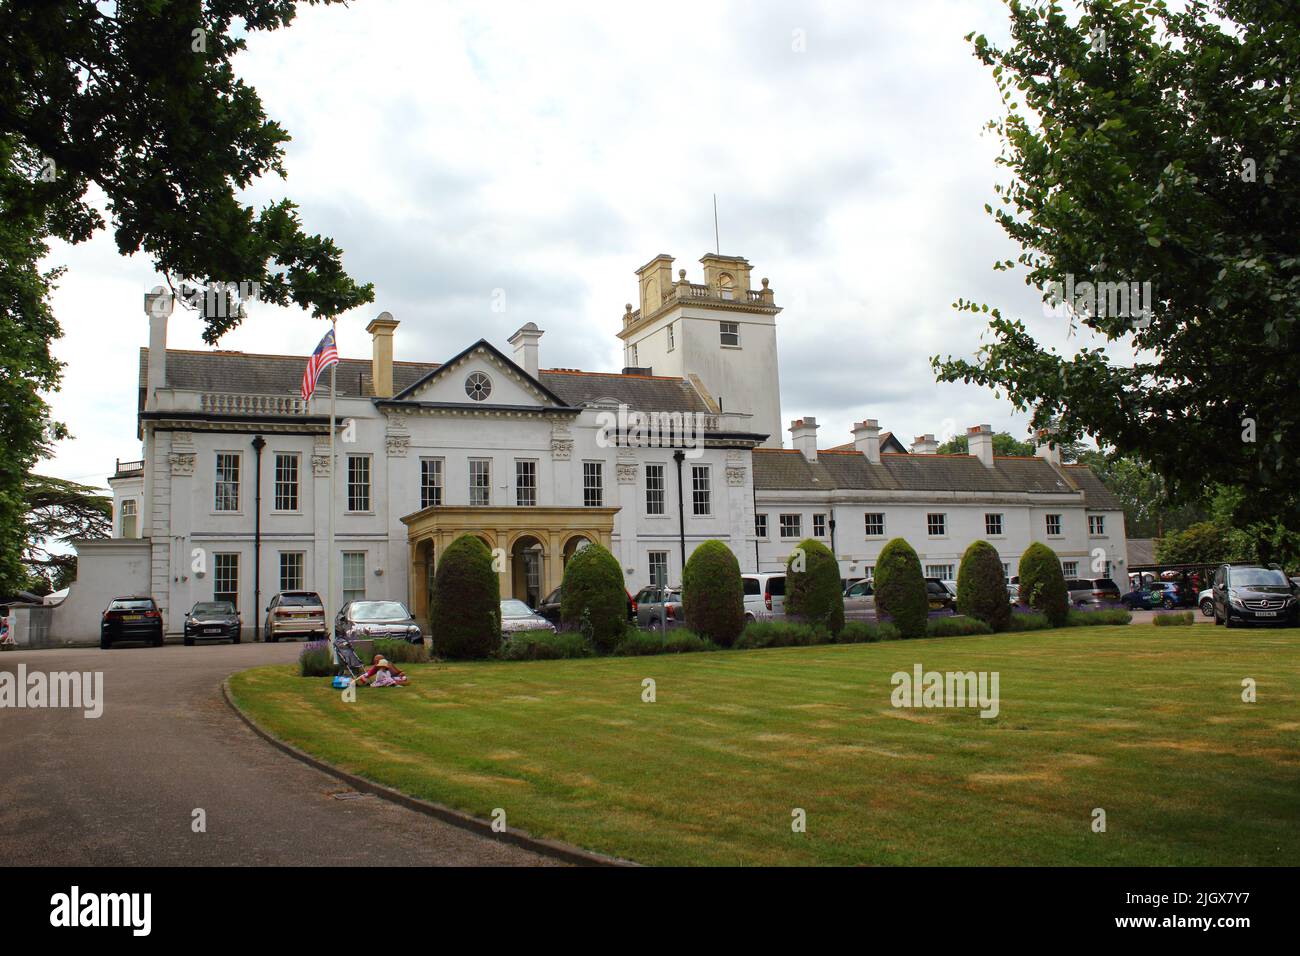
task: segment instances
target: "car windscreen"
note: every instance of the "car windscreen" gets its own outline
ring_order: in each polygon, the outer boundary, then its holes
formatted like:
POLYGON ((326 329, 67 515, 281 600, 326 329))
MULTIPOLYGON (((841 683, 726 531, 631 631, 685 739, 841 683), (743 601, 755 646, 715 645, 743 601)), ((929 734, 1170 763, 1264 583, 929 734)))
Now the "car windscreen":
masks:
POLYGON ((519 600, 512 599, 501 602, 501 611, 503 618, 508 618, 512 619, 528 617, 532 616, 532 611, 527 604, 519 600))
POLYGON ((113 600, 109 606, 108 610, 129 610, 133 611, 144 610, 152 610, 154 606, 151 599, 142 599, 138 600, 113 600))
POLYGON ((1283 572, 1274 569, 1258 568, 1231 568, 1229 582, 1231 586, 1239 587, 1244 586, 1268 586, 1289 587, 1290 583, 1283 572))
POLYGON ((357 621, 378 620, 403 620, 409 617, 407 610, 400 602, 382 601, 355 602, 350 609, 350 615, 352 619, 357 621))
POLYGON ((1097 579, 1093 582, 1095 590, 1118 591, 1118 586, 1113 580, 1106 578, 1101 579, 1097 579))
POLYGON ((280 597, 279 606, 321 606, 322 602, 318 594, 312 593, 283 593, 280 597))
POLYGON ((228 615, 234 613, 234 607, 228 602, 201 602, 196 604, 191 612, 195 615, 228 615))

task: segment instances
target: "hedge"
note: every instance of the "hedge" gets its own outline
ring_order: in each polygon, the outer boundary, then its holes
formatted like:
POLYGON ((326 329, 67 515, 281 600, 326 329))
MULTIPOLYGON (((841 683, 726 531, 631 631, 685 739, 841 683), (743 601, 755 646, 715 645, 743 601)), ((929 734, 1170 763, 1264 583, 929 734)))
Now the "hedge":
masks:
POLYGON ((904 638, 925 637, 929 608, 929 600, 919 558, 913 548, 903 538, 895 538, 886 544, 878 557, 874 575, 875 605, 878 613, 887 614, 904 638))
POLYGON ((754 621, 747 625, 734 645, 736 649, 754 649, 775 647, 806 646, 831 643, 834 639, 829 630, 822 626, 789 620, 754 621))
POLYGON ((933 618, 927 621, 926 635, 932 637, 965 636, 979 634, 989 634, 993 632, 989 624, 976 618, 958 615, 933 618))
POLYGON ((496 654, 501 646, 500 598, 498 575, 493 567, 492 553, 484 542, 475 535, 465 534, 456 539, 445 550, 437 562, 431 608, 431 642, 435 654, 446 659, 482 659, 496 654))
POLYGON ((838 563, 829 549, 818 540, 809 538, 802 541, 787 560, 784 606, 787 615, 803 623, 823 627, 833 636, 838 634, 844 625, 844 611, 843 594, 838 563))
POLYGON ((863 643, 896 640, 900 639, 900 634, 897 628, 890 623, 886 622, 876 624, 856 620, 847 622, 836 638, 836 643, 843 644, 863 643))
POLYGON ((976 540, 966 549, 960 563, 957 582, 957 609, 959 613, 982 622, 993 631, 1005 630, 1011 614, 1011 606, 1000 555, 988 541, 976 540))
POLYGON ((614 650, 616 656, 647 656, 665 654, 685 653, 720 650, 715 643, 683 628, 667 631, 666 637, 654 632, 645 632, 630 630, 625 638, 614 650))
POLYGON ((1066 626, 1069 608, 1068 593, 1059 558, 1053 550, 1041 542, 1035 542, 1026 549, 1019 562, 1019 579, 1020 599, 1031 608, 1044 614, 1054 627, 1066 626))
POLYGON ((682 601, 686 626, 700 636, 722 647, 732 647, 745 625, 743 584, 737 558, 726 544, 717 540, 707 540, 698 545, 688 559, 682 577, 682 601))
POLYGON ((594 655, 594 649, 582 634, 575 632, 554 633, 548 630, 539 630, 513 633, 504 641, 500 656, 505 660, 546 660, 588 657, 594 655))
POLYGON ((627 596, 621 567, 612 554, 600 544, 592 543, 577 551, 568 559, 563 579, 561 601, 561 619, 565 629, 581 631, 600 651, 610 651, 624 637, 627 620, 627 596))

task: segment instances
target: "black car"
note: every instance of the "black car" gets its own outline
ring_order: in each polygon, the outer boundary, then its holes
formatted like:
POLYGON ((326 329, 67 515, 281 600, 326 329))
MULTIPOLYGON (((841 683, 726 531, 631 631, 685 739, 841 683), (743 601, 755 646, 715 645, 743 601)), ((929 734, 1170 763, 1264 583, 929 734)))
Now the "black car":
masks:
POLYGON ((151 597, 139 596, 114 597, 102 615, 100 649, 108 649, 115 643, 126 641, 146 642, 160 648, 164 642, 164 631, 161 613, 156 603, 151 597))
POLYGON ((186 613, 184 625, 184 646, 193 646, 196 640, 228 640, 236 644, 240 643, 242 623, 239 614, 231 601, 211 601, 209 602, 198 602, 186 613))
POLYGON ((1275 624, 1295 626, 1300 622, 1300 597, 1295 586, 1279 568, 1250 564, 1225 564, 1216 569, 1212 589, 1214 623, 1231 628, 1247 624, 1275 624))
POLYGON ((955 613, 956 598, 939 577, 926 577, 925 582, 930 612, 943 611, 950 611, 955 613))
MULTIPOLYGON (((561 623, 561 602, 562 588, 557 588, 547 595, 535 610, 537 614, 541 615, 558 628, 561 623)), ((628 592, 627 599, 627 607, 628 621, 634 625, 637 621, 637 605, 635 600, 628 592)))
POLYGON ((401 640, 414 644, 423 645, 423 636, 418 625, 404 604, 398 601, 378 600, 356 600, 345 603, 336 617, 334 628, 336 636, 344 636, 350 633, 352 637, 401 640))

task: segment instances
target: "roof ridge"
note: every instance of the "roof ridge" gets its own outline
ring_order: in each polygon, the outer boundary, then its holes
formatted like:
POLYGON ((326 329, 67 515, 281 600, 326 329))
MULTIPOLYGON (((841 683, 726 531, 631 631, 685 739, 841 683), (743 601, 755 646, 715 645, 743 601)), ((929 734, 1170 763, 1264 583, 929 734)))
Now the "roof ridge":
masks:
POLYGON ((683 383, 687 380, 680 377, 621 373, 611 372, 597 372, 578 369, 553 368, 549 369, 539 369, 538 374, 582 375, 606 377, 613 377, 623 379, 638 379, 659 380, 683 383))

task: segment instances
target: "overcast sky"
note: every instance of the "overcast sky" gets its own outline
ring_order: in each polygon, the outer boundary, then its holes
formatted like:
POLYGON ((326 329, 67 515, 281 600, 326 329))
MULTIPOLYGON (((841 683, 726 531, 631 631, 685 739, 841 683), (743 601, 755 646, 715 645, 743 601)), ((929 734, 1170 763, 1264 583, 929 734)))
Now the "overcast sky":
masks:
MULTIPOLYGON (((783 418, 816 415, 822 448, 848 441, 851 422, 872 416, 904 439, 985 422, 1023 438, 1027 421, 987 389, 935 383, 928 358, 935 353, 971 354, 985 323, 950 306, 961 295, 1024 318, 1040 340, 1074 351, 1063 320, 1044 317, 1036 293, 990 264, 1016 252, 982 207, 993 200, 998 143, 981 127, 1000 111, 996 87, 962 37, 973 30, 1003 39, 1007 15, 997 0, 874 2, 506 3, 355 0, 350 7, 302 8, 290 29, 253 36, 235 67, 294 138, 286 147, 287 180, 265 179, 247 197, 257 205, 284 195, 298 202, 306 230, 333 236, 353 277, 376 284, 376 302, 340 318, 341 354, 368 358, 367 321, 384 309, 397 317, 396 358, 438 362, 483 336, 508 352, 506 337, 528 320, 542 327, 541 365, 608 371, 621 367, 620 316, 636 295, 634 269, 662 251, 701 282, 699 257, 714 248, 712 194, 718 193, 722 253, 745 256, 776 293, 783 418), (492 310, 495 289, 504 290, 505 311, 492 310)), ((54 246, 49 263, 69 266, 53 301, 66 335, 54 349, 68 367, 52 409, 74 434, 40 470, 102 486, 116 458, 139 458, 135 426, 138 348, 149 341, 141 294, 158 281, 146 257, 121 258, 107 231, 82 247, 54 246)), ((307 355, 323 333, 323 323, 295 310, 254 303, 246 324, 223 338, 221 349, 307 355)), ((169 346, 202 349, 200 320, 178 308, 170 325, 169 346)))

